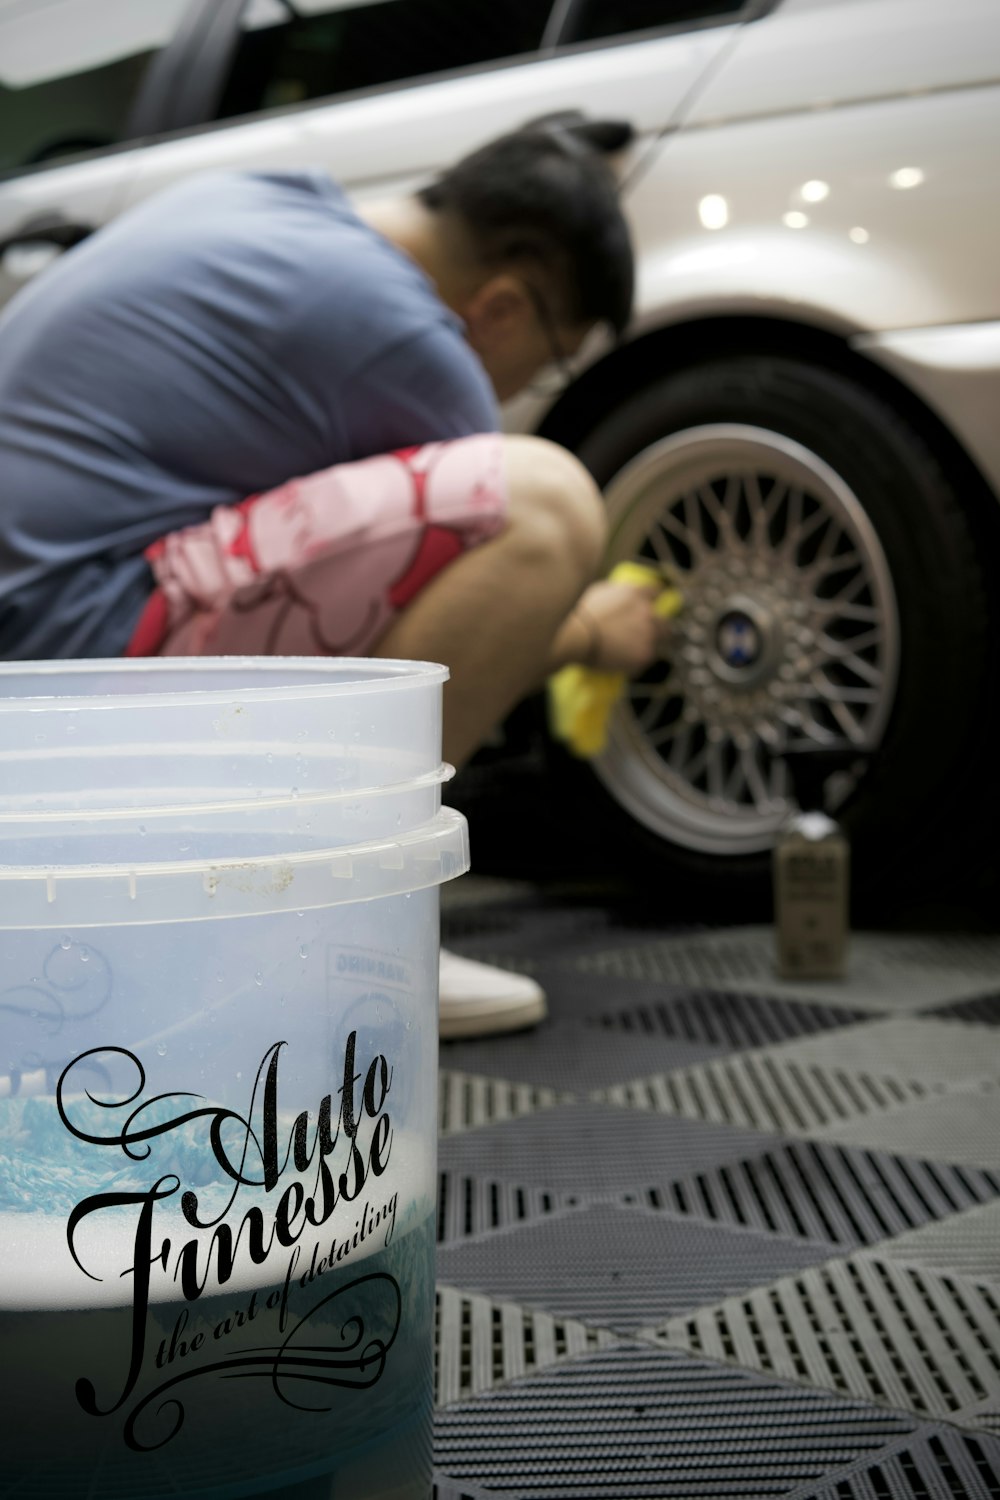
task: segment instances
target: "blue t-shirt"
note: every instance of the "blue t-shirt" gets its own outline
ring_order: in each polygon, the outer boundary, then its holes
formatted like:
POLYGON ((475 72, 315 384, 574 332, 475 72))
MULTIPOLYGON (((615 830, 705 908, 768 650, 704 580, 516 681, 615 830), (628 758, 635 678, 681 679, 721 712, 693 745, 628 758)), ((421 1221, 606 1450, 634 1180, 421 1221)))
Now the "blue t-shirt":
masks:
POLYGON ((0 659, 120 655, 130 638, 152 584, 142 550, 168 532, 207 519, 212 509, 328 466, 411 445, 497 429, 498 414, 491 386, 461 327, 417 265, 359 219, 334 183, 320 171, 277 174, 216 173, 187 180, 139 206, 72 252, 17 297, 0 320, 0 659))

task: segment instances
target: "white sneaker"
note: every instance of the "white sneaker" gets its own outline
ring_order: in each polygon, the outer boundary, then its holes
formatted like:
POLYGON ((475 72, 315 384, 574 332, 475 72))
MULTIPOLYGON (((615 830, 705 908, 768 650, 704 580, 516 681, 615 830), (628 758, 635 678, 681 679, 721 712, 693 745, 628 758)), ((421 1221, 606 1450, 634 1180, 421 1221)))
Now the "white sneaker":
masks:
POLYGON ((459 956, 442 948, 440 955, 440 992, 439 1033, 442 1038, 449 1039, 509 1032, 534 1025, 543 1020, 547 1013, 546 997, 540 986, 528 977, 459 956))

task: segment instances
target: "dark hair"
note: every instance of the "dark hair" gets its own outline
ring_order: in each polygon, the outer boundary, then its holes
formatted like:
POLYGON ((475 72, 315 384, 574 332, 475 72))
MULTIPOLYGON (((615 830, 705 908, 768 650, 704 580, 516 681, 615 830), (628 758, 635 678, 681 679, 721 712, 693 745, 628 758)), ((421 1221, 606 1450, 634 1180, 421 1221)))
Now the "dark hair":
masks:
POLYGON ((634 260, 629 231, 618 201, 615 178, 604 154, 623 148, 632 138, 632 127, 618 121, 590 121, 580 114, 568 112, 536 119, 465 157, 418 193, 421 200, 430 209, 456 213, 464 222, 483 261, 494 266, 524 261, 538 266, 562 299, 564 314, 574 323, 608 322, 620 336, 630 319, 634 289, 634 260))

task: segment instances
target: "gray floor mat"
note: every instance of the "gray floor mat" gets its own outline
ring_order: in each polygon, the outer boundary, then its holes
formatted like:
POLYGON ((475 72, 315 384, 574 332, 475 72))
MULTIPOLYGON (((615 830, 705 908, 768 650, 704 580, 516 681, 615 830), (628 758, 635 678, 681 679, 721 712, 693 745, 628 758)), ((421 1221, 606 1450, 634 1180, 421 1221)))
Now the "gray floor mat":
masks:
POLYGON ((464 953, 537 975, 550 995, 550 1021, 532 1033, 444 1046, 440 1151, 437 1500, 591 1500, 725 1500, 1000 1500, 1000 940, 979 934, 861 934, 853 940, 850 978, 841 984, 788 986, 775 978, 767 929, 683 930, 628 924, 591 890, 579 902, 504 881, 475 892, 473 881, 445 917, 445 940, 464 953))

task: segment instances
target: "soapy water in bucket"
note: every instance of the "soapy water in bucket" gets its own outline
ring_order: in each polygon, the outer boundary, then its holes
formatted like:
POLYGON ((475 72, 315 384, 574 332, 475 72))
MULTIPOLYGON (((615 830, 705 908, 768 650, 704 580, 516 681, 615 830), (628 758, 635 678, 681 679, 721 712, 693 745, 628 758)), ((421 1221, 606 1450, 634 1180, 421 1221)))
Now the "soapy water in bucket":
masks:
POLYGON ((71 1376, 90 1383, 85 1395, 110 1405, 117 1399, 129 1361, 134 1318, 130 1307, 0 1310, 0 1344, 4 1348, 5 1463, 0 1492, 46 1500, 83 1500, 84 1496, 235 1498, 325 1475, 367 1500, 426 1500, 430 1483, 429 1408, 431 1399, 434 1215, 413 1210, 389 1248, 381 1246, 346 1268, 324 1266, 330 1242, 306 1246, 290 1277, 190 1303, 163 1301, 149 1307, 141 1375, 129 1404, 106 1416, 92 1416, 79 1404, 71 1376), (56 1390, 53 1371, 65 1373, 65 1387, 56 1390))
MULTIPOLYGON (((2 1386, 10 1433, 0 1491, 63 1500, 91 1494, 98 1471, 102 1495, 132 1495, 238 1496, 329 1472, 363 1496, 424 1500, 430 1483, 428 1417, 433 1305, 433 1147, 404 1131, 383 1131, 360 1110, 354 1137, 318 1163, 316 1119, 301 1127, 300 1146, 314 1157, 301 1171, 293 1160, 297 1115, 284 1113, 274 1120, 281 1171, 274 1185, 233 1184, 206 1143, 205 1118, 167 1128, 148 1142, 150 1155, 94 1177, 93 1148, 66 1129, 66 1118, 81 1135, 100 1135, 107 1107, 78 1094, 0 1100, 0 1144, 5 1272, 0 1293, 0 1339, 5 1352, 2 1386), (358 1186, 361 1170, 350 1173, 354 1146, 369 1165, 355 1197, 337 1197, 337 1178, 346 1170, 348 1192, 358 1186), (154 1202, 136 1203, 155 1186, 176 1188, 154 1202), (73 1226, 73 1256, 67 1235, 75 1212, 97 1203, 73 1226), (184 1187, 190 1216, 209 1227, 194 1230, 181 1208, 184 1187)), ((147 1131, 167 1127, 190 1100, 175 1095, 148 1105, 137 1123, 147 1131)), ((247 1112, 258 1136, 267 1127, 247 1112)))

